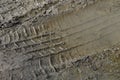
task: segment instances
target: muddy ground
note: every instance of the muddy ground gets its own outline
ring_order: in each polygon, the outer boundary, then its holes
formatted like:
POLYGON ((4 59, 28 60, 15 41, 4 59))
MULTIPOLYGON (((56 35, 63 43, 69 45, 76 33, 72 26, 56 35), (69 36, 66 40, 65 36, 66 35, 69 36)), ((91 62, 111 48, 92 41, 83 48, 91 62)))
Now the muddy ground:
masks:
POLYGON ((119 38, 120 30, 120 0, 0 0, 0 80, 120 80, 120 36, 119 38))

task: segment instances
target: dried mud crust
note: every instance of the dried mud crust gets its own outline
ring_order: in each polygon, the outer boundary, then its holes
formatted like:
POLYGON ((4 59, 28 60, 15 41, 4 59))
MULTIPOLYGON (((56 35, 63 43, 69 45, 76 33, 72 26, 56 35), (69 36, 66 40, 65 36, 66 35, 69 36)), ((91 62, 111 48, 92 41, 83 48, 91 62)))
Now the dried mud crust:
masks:
POLYGON ((62 1, 56 0, 40 0, 36 1, 32 0, 29 1, 25 0, 0 0, 0 32, 1 30, 0 39, 0 80, 74 80, 72 79, 79 80, 119 80, 120 78, 120 63, 119 44, 120 40, 119 35, 120 25, 119 23, 120 19, 119 0, 60 0, 62 1), (92 3, 94 5, 88 5, 92 3))

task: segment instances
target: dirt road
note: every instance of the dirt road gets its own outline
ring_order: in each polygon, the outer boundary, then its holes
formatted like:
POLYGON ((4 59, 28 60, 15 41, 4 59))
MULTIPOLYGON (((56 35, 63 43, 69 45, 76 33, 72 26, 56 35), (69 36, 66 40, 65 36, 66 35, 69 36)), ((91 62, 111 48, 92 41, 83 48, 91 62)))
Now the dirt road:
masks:
POLYGON ((15 1, 9 0, 1 0, 0 3, 0 80, 120 80, 120 50, 119 52, 120 45, 120 40, 119 36, 120 32, 120 1, 118 0, 68 0, 70 1, 64 0, 59 1, 57 0, 35 0, 37 1, 31 0, 30 1, 24 0, 15 1))

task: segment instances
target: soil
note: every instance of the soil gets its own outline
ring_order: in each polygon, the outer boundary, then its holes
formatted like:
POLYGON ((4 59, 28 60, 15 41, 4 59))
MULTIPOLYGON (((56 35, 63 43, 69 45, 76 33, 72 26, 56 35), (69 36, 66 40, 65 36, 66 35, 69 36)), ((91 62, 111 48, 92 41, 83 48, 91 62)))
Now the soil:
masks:
POLYGON ((120 80, 120 40, 119 36, 120 32, 120 0, 0 0, 0 80, 120 80))

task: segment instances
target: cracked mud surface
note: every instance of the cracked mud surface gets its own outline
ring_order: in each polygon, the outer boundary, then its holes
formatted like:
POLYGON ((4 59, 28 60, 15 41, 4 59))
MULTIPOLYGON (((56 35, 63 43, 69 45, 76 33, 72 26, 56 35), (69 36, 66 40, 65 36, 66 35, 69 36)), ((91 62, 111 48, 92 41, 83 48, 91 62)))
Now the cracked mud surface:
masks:
POLYGON ((0 80, 120 80, 120 40, 119 36, 120 32, 120 0, 1 0, 0 3, 0 80))

